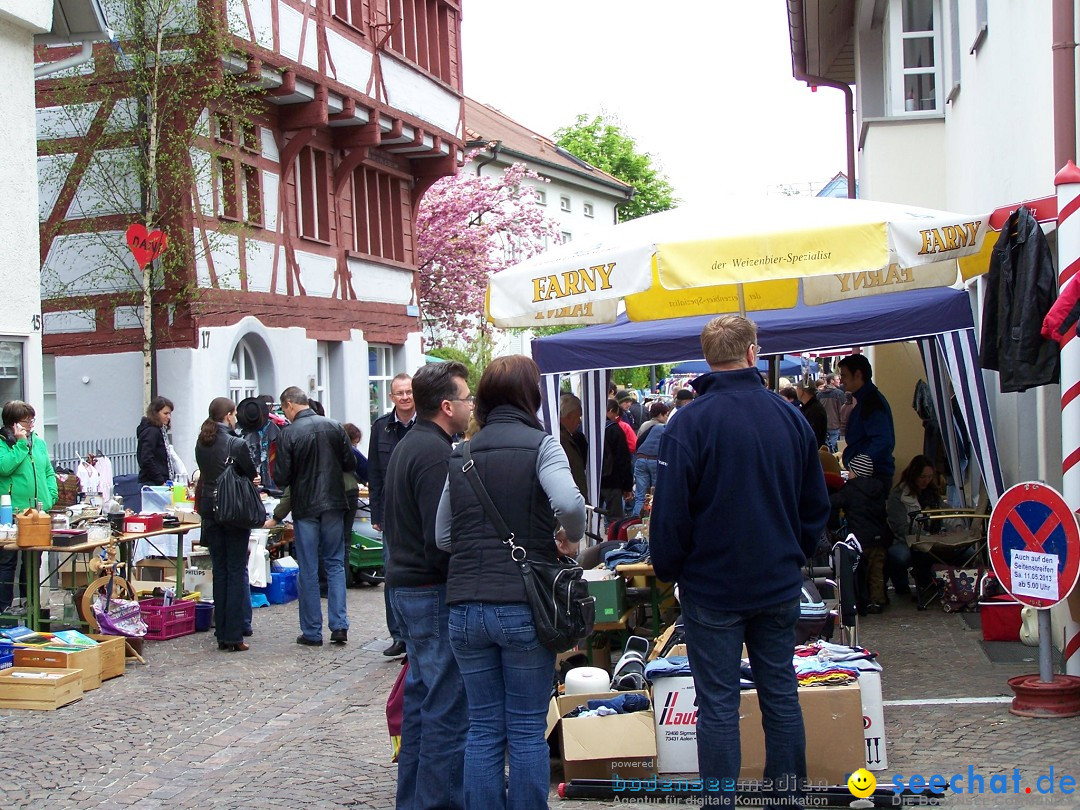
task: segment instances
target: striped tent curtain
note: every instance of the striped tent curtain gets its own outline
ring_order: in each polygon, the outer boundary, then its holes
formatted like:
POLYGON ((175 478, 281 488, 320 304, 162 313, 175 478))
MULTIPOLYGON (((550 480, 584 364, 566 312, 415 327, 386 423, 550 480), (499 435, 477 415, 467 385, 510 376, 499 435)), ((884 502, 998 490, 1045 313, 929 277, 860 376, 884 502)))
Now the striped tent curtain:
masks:
POLYGON ((964 329, 945 333, 921 340, 919 344, 935 409, 945 437, 953 479, 963 490, 964 504, 971 507, 976 499, 976 486, 965 486, 960 467, 955 431, 948 428, 952 412, 950 392, 956 397, 972 447, 972 452, 991 504, 996 503, 1005 489, 981 367, 978 362, 978 348, 974 329, 964 329))

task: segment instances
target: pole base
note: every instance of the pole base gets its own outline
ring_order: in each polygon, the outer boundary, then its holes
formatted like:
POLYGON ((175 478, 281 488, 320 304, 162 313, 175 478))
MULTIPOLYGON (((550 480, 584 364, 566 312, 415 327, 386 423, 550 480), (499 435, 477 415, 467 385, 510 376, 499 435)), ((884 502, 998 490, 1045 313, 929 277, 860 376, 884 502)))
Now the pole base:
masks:
POLYGON ((1051 682, 1043 682, 1037 674, 1015 676, 1007 681, 1015 695, 1009 710, 1014 715, 1035 718, 1060 718, 1080 716, 1080 677, 1067 675, 1055 675, 1051 682))

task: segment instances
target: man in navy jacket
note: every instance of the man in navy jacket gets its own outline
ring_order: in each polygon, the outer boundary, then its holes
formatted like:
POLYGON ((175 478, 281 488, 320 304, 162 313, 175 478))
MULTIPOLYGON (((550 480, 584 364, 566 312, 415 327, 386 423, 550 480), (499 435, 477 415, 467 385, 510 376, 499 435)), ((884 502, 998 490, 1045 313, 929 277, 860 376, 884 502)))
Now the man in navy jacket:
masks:
POLYGON ((855 354, 844 358, 839 364, 841 382, 845 392, 852 394, 856 403, 848 418, 845 435, 846 444, 843 456, 845 467, 856 455, 865 454, 871 458, 874 468, 874 477, 882 481, 886 493, 892 488, 895 469, 894 451, 895 443, 894 425, 890 405, 872 381, 872 366, 864 355, 855 354))
POLYGON ((744 641, 759 694, 767 754, 765 776, 776 794, 794 805, 806 777, 805 736, 792 661, 805 558, 813 551, 829 516, 830 507, 813 431, 799 412, 764 386, 757 370, 756 326, 743 316, 722 316, 711 321, 702 332, 702 349, 712 371, 691 383, 700 395, 677 421, 670 422, 661 440, 650 533, 653 566, 659 579, 678 583, 699 712, 697 732, 700 773, 708 806, 734 806, 735 786, 741 767, 739 732, 740 658, 744 641))

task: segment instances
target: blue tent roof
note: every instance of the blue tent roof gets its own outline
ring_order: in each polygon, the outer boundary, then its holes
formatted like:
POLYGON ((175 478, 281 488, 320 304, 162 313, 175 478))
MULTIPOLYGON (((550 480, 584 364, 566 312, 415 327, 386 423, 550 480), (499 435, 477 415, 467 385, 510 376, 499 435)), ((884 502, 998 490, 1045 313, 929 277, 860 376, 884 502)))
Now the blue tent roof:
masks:
MULTIPOLYGON (((758 327, 758 341, 767 354, 780 354, 899 341, 974 327, 968 292, 947 287, 872 296, 811 307, 801 304, 796 308, 749 313, 758 327)), ((623 314, 616 323, 587 327, 532 341, 533 356, 543 373, 641 366, 701 358, 700 332, 713 315, 631 323, 623 314)))

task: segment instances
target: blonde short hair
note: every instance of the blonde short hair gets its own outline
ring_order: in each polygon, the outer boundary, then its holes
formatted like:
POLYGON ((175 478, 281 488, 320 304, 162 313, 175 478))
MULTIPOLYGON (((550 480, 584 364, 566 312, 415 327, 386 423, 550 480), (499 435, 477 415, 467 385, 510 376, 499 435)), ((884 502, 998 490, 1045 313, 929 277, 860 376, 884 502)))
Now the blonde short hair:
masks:
POLYGON ((704 328, 701 334, 701 344, 706 362, 711 366, 725 365, 744 361, 748 347, 756 343, 757 335, 756 325, 746 317, 738 315, 724 315, 713 319, 704 328))

